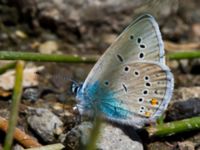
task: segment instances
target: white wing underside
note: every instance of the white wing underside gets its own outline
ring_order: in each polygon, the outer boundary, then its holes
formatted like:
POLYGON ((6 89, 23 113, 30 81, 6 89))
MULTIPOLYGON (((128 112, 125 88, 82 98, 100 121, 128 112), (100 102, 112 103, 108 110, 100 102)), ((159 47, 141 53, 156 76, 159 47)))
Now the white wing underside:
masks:
POLYGON ((144 122, 148 119, 156 119, 166 108, 168 104, 172 94, 173 88, 173 77, 167 66, 165 65, 164 48, 163 42, 161 36, 158 25, 152 16, 148 15, 144 15, 139 18, 129 25, 124 31, 117 39, 100 58, 91 71, 85 81, 82 88, 82 92, 87 92, 87 85, 96 81, 100 81, 103 86, 107 82, 109 82, 108 86, 114 92, 116 97, 134 114, 131 118, 134 121, 129 121, 139 123, 144 122), (157 100, 156 105, 152 105, 152 100, 157 100), (147 90, 148 95, 144 95, 144 90, 147 90), (143 105, 145 109, 140 110, 143 105), (148 80, 144 79, 148 76, 148 80), (142 97, 142 102, 140 101, 142 97), (139 74, 138 76, 137 71, 139 74))
POLYGON ((165 63, 164 52, 164 46, 161 35, 159 29, 159 28, 153 17, 149 15, 145 15, 140 17, 128 26, 116 40, 106 51, 99 59, 98 61, 90 72, 84 83, 83 88, 89 82, 93 82, 96 80, 100 79, 104 74, 108 74, 107 71, 114 68, 119 67, 119 65, 124 65, 122 64, 137 61, 149 61, 156 62, 164 64, 165 63), (144 53, 145 57, 143 58, 139 58, 139 53, 144 53), (140 48, 140 47, 143 43, 146 47, 144 48, 140 48), (123 58, 123 62, 121 62, 119 57, 123 58), (138 43, 138 39, 140 41, 141 38, 141 43, 138 43), (133 39, 130 38, 133 36, 133 39))

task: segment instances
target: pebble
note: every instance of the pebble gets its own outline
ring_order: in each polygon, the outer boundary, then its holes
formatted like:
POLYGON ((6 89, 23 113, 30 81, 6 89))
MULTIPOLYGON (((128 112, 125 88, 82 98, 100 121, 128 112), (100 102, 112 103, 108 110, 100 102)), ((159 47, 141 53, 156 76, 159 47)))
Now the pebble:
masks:
POLYGON ((41 94, 41 90, 40 90, 37 88, 26 88, 23 93, 22 97, 27 100, 33 102, 37 101, 39 98, 41 94))
POLYGON ((93 126, 91 122, 82 122, 81 124, 75 127, 71 130, 65 135, 61 135, 60 139, 61 138, 62 139, 61 142, 63 142, 65 144, 66 148, 70 150, 79 149, 82 147, 80 146, 86 145, 88 141, 90 134, 90 132, 93 126))
POLYGON ((46 142, 52 142, 56 140, 56 135, 62 134, 61 133, 62 131, 63 123, 57 116, 47 109, 39 108, 29 108, 30 117, 29 115, 28 119, 28 123, 33 130, 46 142))
MULTIPOLYGON (((139 142, 137 142, 141 140, 139 138, 138 141, 134 140, 133 140, 123 132, 120 128, 112 126, 113 125, 107 124, 103 124, 100 137, 98 142, 97 145, 98 148, 104 150, 112 150, 110 149, 119 150, 142 150, 144 149, 142 144, 139 142)), ((134 137, 137 138, 137 137, 138 136, 134 137)))
POLYGON ((189 141, 184 141, 182 142, 178 142, 178 146, 177 144, 178 149, 183 150, 195 150, 195 146, 193 142, 189 141))
POLYGON ((12 149, 13 150, 24 150, 24 149, 21 145, 17 144, 15 144, 12 149))
POLYGON ((175 90, 174 93, 172 100, 168 109, 166 119, 171 121, 174 120, 178 120, 182 119, 196 116, 200 114, 200 109, 199 111, 200 103, 200 87, 183 87, 175 90))
MULTIPOLYGON (((97 142, 97 149, 106 150, 112 150, 110 149, 119 150, 125 150, 123 149, 132 150, 143 150, 143 146, 140 142, 132 140, 129 136, 128 136, 120 129, 109 124, 105 123, 101 125, 101 132, 99 138, 97 142)), ((90 122, 82 122, 82 123, 74 128, 66 134, 65 140, 67 143, 67 148, 69 149, 73 149, 80 148, 79 145, 86 145, 89 139, 91 130, 93 126, 94 125, 90 122), (80 140, 80 144, 79 142, 80 140)))
POLYGON ((54 53, 58 50, 58 46, 57 42, 53 41, 47 41, 43 43, 39 46, 39 52, 45 54, 50 54, 54 53))
POLYGON ((200 23, 197 23, 192 25, 192 30, 194 34, 198 37, 200 37, 200 23))
POLYGON ((200 98, 189 98, 188 100, 184 101, 178 101, 173 104, 169 109, 169 114, 168 112, 167 118, 170 120, 177 120, 184 119, 192 117, 197 116, 200 114, 200 98))
POLYGON ((16 30, 15 32, 16 36, 22 39, 26 39, 27 37, 26 33, 20 30, 16 30))

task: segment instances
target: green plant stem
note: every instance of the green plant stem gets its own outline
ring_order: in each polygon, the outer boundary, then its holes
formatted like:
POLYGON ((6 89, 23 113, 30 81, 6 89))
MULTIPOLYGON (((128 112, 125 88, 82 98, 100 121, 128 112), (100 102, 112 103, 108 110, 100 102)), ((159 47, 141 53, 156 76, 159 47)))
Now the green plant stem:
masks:
POLYGON ((23 61, 18 61, 16 65, 16 73, 14 89, 12 99, 11 114, 10 112, 9 124, 8 131, 6 136, 4 150, 10 150, 12 145, 13 140, 13 136, 14 132, 18 117, 18 113, 20 101, 21 100, 22 88, 23 73, 24 63, 23 61))
POLYGON ((101 125, 102 123, 102 118, 101 120, 100 116, 96 116, 95 121, 93 127, 91 131, 90 137, 88 143, 86 147, 86 150, 95 150, 96 149, 96 145, 100 132, 101 125))
POLYGON ((66 55, 46 54, 37 53, 27 52, 23 52, 5 51, 0 51, 0 59, 3 60, 21 60, 32 61, 49 62, 60 62, 65 63, 63 62, 72 63, 93 63, 97 61, 98 57, 99 56, 86 56, 70 55, 66 55))
POLYGON ((156 127, 150 126, 152 127, 146 127, 147 132, 148 132, 150 137, 160 137, 169 136, 179 133, 181 133, 194 130, 199 129, 200 129, 200 117, 194 117, 192 118, 186 119, 178 121, 175 121, 159 125, 155 126, 156 127))
MULTIPOLYGON (((31 61, 50 62, 60 62, 65 63, 63 62, 72 63, 93 63, 97 61, 99 57, 98 55, 83 56, 75 55, 62 55, 50 54, 46 54, 27 52, 23 52, 5 51, 0 51, 0 59, 3 60, 22 60, 31 61)), ((184 52, 180 52, 168 53, 167 56, 168 59, 172 60, 189 59, 200 58, 200 51, 186 51, 184 52)))
POLYGON ((200 58, 200 51, 184 51, 180 52, 168 53, 167 56, 170 60, 174 60, 187 59, 191 59, 200 58))
POLYGON ((8 70, 9 69, 11 69, 15 67, 16 66, 16 62, 11 62, 13 63, 9 63, 5 65, 0 68, 0 74, 2 74, 8 70))

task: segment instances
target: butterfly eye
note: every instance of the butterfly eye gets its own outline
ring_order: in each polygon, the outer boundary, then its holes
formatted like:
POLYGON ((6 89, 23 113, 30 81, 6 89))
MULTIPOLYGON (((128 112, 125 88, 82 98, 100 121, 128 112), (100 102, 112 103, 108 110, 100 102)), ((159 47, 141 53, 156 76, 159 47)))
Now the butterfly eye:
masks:
POLYGON ((71 89, 72 93, 77 94, 77 93, 80 89, 82 85, 79 85, 75 83, 73 83, 71 89))

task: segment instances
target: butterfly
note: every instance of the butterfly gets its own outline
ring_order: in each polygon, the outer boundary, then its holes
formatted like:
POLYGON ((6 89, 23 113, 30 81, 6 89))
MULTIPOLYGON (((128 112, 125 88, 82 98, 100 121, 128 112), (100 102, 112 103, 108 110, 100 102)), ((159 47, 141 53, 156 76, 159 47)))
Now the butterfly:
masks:
POLYGON ((99 59, 91 71, 83 84, 73 84, 72 91, 76 94, 77 104, 76 106, 81 114, 92 116, 99 114, 104 118, 113 121, 134 126, 139 128, 144 126, 144 124, 154 121, 165 111, 172 96, 174 83, 174 77, 165 63, 165 57, 164 46, 158 25, 153 16, 149 14, 144 14, 131 23, 121 34, 99 59))

